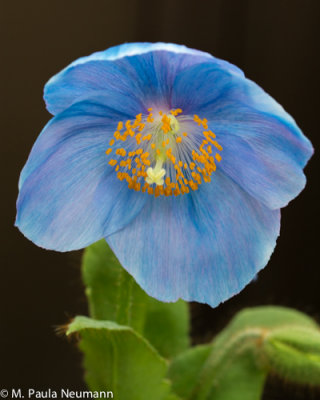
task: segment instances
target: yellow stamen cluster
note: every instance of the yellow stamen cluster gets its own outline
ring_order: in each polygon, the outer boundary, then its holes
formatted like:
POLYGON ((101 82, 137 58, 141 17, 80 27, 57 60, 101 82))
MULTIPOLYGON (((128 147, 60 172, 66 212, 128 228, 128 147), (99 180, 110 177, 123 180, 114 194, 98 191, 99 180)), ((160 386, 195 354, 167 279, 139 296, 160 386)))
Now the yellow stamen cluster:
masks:
POLYGON ((220 162, 222 156, 218 153, 213 154, 213 147, 219 151, 223 150, 216 138, 215 134, 209 129, 207 120, 194 115, 193 120, 201 129, 203 138, 199 148, 192 148, 192 135, 180 130, 180 126, 176 117, 182 113, 181 109, 171 110, 169 115, 159 111, 154 115, 150 107, 146 116, 138 114, 133 122, 129 120, 124 123, 120 121, 114 134, 114 138, 109 141, 109 147, 106 151, 107 156, 114 154, 108 161, 110 166, 114 167, 119 181, 126 181, 130 189, 147 193, 156 197, 162 195, 167 196, 185 194, 197 189, 202 182, 210 182, 212 173, 216 170, 215 161, 220 162), (179 150, 179 146, 184 146, 188 151, 188 158, 183 161, 178 159, 178 155, 182 154, 179 150), (122 147, 119 142, 127 142, 122 147))

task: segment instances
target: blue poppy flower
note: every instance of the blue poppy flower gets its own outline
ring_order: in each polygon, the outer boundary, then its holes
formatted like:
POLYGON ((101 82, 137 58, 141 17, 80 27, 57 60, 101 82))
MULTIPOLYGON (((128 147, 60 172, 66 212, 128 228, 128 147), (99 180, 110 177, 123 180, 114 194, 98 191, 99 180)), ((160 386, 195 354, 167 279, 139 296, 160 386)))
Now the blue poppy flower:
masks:
POLYGON ((240 291, 267 263, 274 249, 280 226, 280 210, 305 187, 303 169, 313 152, 311 144, 285 110, 255 83, 246 78, 239 68, 203 52, 172 44, 131 43, 111 48, 77 60, 48 81, 45 87, 44 96, 48 109, 54 116, 45 127, 35 143, 20 178, 16 225, 28 238, 41 247, 62 251, 80 249, 102 238, 106 239, 121 263, 150 295, 164 301, 173 301, 180 297, 186 300, 194 300, 215 306, 240 291))

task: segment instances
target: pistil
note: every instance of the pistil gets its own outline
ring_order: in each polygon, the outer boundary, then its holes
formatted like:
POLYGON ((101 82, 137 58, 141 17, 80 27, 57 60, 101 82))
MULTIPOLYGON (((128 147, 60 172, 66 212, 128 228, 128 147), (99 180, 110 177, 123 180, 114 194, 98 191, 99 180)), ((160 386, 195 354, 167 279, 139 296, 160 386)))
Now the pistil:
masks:
POLYGON ((159 186, 161 186, 165 183, 163 177, 165 176, 166 172, 164 168, 162 168, 163 164, 163 162, 162 158, 160 158, 156 161, 155 168, 149 167, 146 172, 147 173, 146 182, 150 185, 154 183, 159 186))

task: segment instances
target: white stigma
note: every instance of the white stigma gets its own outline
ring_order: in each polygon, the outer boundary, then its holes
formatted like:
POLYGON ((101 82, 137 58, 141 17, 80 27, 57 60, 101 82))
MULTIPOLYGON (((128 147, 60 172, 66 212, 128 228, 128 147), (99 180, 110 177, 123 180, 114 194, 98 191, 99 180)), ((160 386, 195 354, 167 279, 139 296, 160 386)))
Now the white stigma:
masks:
POLYGON ((164 180, 163 177, 165 176, 166 172, 164 168, 162 168, 163 162, 160 158, 159 161, 158 159, 154 168, 150 167, 148 168, 146 172, 147 174, 146 181, 149 185, 155 183, 155 184, 160 186, 164 184, 164 180))

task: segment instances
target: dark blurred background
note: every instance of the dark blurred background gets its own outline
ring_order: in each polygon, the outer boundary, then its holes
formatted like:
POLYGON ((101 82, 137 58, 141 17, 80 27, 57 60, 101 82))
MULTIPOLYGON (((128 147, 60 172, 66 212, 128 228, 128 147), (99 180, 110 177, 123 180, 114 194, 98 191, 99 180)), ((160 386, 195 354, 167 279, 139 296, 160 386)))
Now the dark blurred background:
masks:
MULTIPOLYGON (((55 326, 66 323, 73 315, 87 313, 79 267, 81 252, 62 254, 42 250, 27 240, 13 227, 18 177, 34 141, 49 117, 42 99, 43 86, 50 77, 76 58, 128 41, 165 41, 179 43, 209 52, 241 67, 247 76, 259 84, 285 107, 317 148, 319 140, 320 113, 319 94, 319 34, 320 0, 222 0, 200 1, 93 0, 13 1, 2 1, 0 6, 1 78, 1 167, 2 197, 1 212, 2 230, 1 237, 2 253, 0 291, 1 295, 0 308, 0 387, 11 387, 47 389, 69 388, 79 390, 84 388, 80 357, 75 346, 55 334, 55 326)), ((215 309, 196 304, 192 305, 193 338, 196 343, 209 339, 226 324, 237 311, 244 307, 265 304, 285 305, 299 309, 320 321, 320 272, 318 258, 319 243, 318 196, 319 166, 316 154, 306 168, 308 183, 301 195, 282 211, 281 235, 270 263, 242 293, 215 309)), ((291 387, 275 378, 270 378, 265 390, 264 399, 315 399, 320 397, 313 389, 291 387)))

